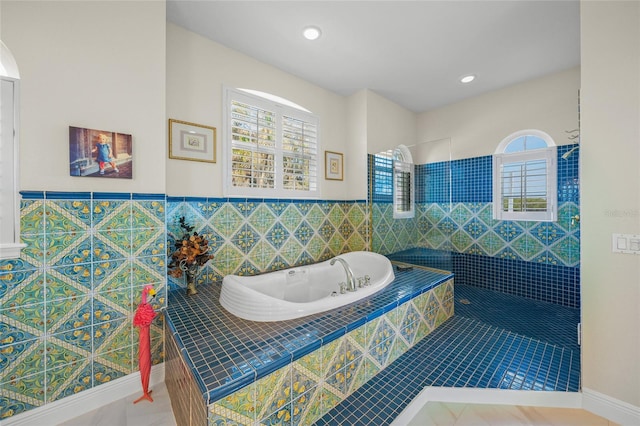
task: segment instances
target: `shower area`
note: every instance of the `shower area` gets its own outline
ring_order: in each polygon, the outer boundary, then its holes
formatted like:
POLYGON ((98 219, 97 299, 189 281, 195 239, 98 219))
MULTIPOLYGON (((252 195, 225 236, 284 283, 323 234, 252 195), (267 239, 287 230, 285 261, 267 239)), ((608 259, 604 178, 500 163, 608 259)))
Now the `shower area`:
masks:
POLYGON ((551 221, 498 220, 494 218, 493 193, 493 155, 468 158, 454 158, 451 139, 445 139, 408 147, 414 166, 413 186, 410 192, 415 204, 413 217, 398 216, 394 202, 394 168, 397 164, 391 151, 368 156, 369 198, 372 216, 372 250, 399 262, 430 268, 452 271, 455 275, 455 316, 449 322, 450 331, 442 330, 424 347, 425 357, 433 357, 433 363, 421 367, 431 369, 443 369, 448 372, 424 380, 426 385, 576 392, 580 389, 580 292, 579 151, 576 137, 569 136, 569 144, 556 146, 557 188, 557 216, 551 221))

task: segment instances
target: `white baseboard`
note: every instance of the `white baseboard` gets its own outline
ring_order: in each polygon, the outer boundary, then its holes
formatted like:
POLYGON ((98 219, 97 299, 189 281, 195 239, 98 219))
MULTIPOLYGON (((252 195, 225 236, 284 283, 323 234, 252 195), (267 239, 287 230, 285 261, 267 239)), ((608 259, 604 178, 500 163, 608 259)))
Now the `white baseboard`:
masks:
POLYGON ((403 426, 409 423, 427 402, 443 402, 485 404, 516 405, 548 407, 581 408, 582 394, 575 392, 556 392, 491 389, 468 388, 426 387, 402 412, 390 426, 403 426))
MULTIPOLYGON (((2 426, 54 425, 62 423, 133 394, 141 392, 140 373, 136 372, 96 387, 28 411, 6 419, 0 422, 2 426)), ((164 381, 164 363, 152 366, 150 377, 150 388, 164 381)))
POLYGON ((583 388, 583 408, 586 410, 622 425, 640 425, 640 408, 587 388, 583 388))

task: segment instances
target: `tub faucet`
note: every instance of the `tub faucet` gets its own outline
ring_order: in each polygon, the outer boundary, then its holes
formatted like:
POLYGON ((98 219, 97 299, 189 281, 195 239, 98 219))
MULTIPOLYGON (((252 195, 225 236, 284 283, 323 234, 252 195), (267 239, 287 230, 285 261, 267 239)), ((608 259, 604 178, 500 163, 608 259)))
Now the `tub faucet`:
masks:
POLYGON ((354 278, 351 269, 346 261, 343 258, 335 257, 329 262, 332 267, 338 260, 343 267, 344 267, 347 278, 347 290, 352 292, 356 291, 356 287, 354 278))

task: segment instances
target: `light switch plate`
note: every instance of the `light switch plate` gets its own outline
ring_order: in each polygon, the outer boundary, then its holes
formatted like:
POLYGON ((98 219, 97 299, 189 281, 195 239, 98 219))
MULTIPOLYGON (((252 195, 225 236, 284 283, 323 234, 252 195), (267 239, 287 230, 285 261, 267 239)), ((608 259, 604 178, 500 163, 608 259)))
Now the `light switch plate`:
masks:
POLYGON ((612 234, 612 252, 617 253, 636 254, 640 255, 640 235, 632 234, 612 234))

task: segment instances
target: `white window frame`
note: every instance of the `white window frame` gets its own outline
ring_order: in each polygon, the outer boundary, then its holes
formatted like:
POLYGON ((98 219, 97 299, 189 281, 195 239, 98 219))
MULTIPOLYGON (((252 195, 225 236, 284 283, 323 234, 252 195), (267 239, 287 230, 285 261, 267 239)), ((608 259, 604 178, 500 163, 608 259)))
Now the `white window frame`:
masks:
POLYGON ((539 130, 529 129, 516 132, 508 136, 499 144, 493 157, 493 218, 497 220, 530 221, 557 221, 557 152, 556 145, 550 135, 539 130), (547 208, 545 212, 522 211, 504 211, 502 207, 503 201, 501 174, 503 166, 512 163, 520 163, 541 160, 545 162, 546 170, 546 188, 547 208), (523 136, 531 135, 541 139, 547 144, 546 148, 527 150, 511 153, 504 152, 510 143, 523 136))
POLYGON ((415 217, 415 177, 414 166, 411 154, 408 148, 404 145, 400 145, 392 152, 393 166, 393 219, 403 219, 415 217), (409 210, 404 210, 400 208, 405 202, 400 203, 400 199, 398 196, 397 174, 409 172, 409 180, 410 190, 407 195, 409 196, 409 210))
POLYGON ((0 40, 0 79, 3 87, 0 91, 2 95, 0 102, 0 193, 0 259, 12 259, 19 258, 21 251, 26 245, 20 242, 20 202, 18 170, 19 158, 19 119, 20 77, 16 62, 8 48, 0 40))
POLYGON ((224 87, 223 124, 224 141, 222 145, 223 159, 223 191, 225 196, 232 197, 265 198, 318 199, 320 195, 320 138, 319 118, 305 109, 289 101, 279 102, 273 99, 279 99, 270 94, 270 98, 256 95, 261 92, 224 87), (233 149, 230 120, 231 116, 231 101, 237 101, 275 112, 277 125, 276 130, 276 141, 274 170, 275 176, 275 188, 255 188, 234 186, 232 179, 232 155, 233 149), (282 115, 292 118, 314 123, 317 129, 317 134, 315 158, 315 164, 310 173, 316 187, 309 190, 300 190, 284 189, 282 185, 283 169, 283 155, 287 152, 282 149, 282 115))

